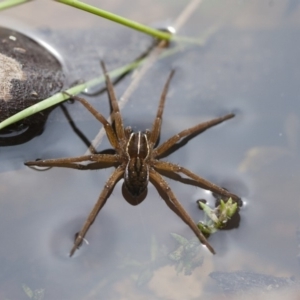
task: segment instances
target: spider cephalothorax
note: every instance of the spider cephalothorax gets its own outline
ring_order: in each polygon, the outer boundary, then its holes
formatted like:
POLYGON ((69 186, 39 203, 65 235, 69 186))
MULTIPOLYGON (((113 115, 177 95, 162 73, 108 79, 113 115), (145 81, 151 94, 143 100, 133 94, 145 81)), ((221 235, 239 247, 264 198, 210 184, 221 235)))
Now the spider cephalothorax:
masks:
MULTIPOLYGON (((85 235, 108 198, 117 182, 124 177, 124 182, 125 188, 134 199, 136 199, 145 192, 149 181, 157 188, 159 188, 165 195, 164 199, 169 208, 181 218, 193 231, 202 243, 204 243, 213 254, 214 250, 211 246, 173 193, 168 184, 161 175, 165 172, 178 173, 184 174, 195 182, 202 188, 209 190, 226 198, 230 197, 237 202, 239 197, 197 175, 187 169, 176 164, 159 160, 160 157, 167 154, 171 148, 183 139, 201 132, 224 121, 234 117, 234 114, 229 114, 222 117, 216 118, 187 129, 173 136, 159 146, 156 146, 159 138, 161 128, 162 118, 167 91, 174 71, 171 72, 162 92, 156 117, 150 131, 133 133, 130 128, 124 129, 123 123, 118 104, 111 81, 106 71, 103 61, 101 64, 105 75, 107 88, 112 108, 112 118, 115 123, 114 127, 97 111, 88 103, 85 99, 70 95, 72 98, 82 103, 103 125, 111 145, 115 150, 115 154, 101 154, 95 153, 77 157, 44 160, 25 162, 27 166, 65 167, 79 169, 87 169, 88 164, 83 167, 82 162, 89 161, 90 164, 99 163, 105 164, 105 166, 115 167, 115 171, 111 175, 105 184, 103 189, 95 205, 76 238, 73 247, 70 252, 71 257, 83 241, 85 235)), ((143 199, 135 201, 128 203, 135 204, 140 203, 143 199)))

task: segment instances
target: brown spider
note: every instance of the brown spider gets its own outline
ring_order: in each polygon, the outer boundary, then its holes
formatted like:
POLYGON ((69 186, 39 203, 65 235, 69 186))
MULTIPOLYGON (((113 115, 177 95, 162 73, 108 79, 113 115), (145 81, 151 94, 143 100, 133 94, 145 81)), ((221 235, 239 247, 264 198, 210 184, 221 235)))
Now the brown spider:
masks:
POLYGON ((97 215, 106 202, 117 182, 123 177, 125 189, 135 201, 135 203, 127 201, 132 204, 137 204, 145 200, 141 196, 146 193, 147 187, 149 180, 157 188, 161 189, 166 196, 164 199, 169 208, 181 218, 193 231, 202 243, 206 245, 211 252, 216 253, 192 219, 177 199, 167 183, 163 178, 160 173, 169 172, 174 174, 181 173, 193 180, 203 188, 212 191, 227 198, 231 197, 238 202, 239 197, 212 183, 193 173, 187 169, 176 164, 158 160, 158 158, 167 152, 173 146, 182 139, 201 132, 224 121, 234 117, 234 114, 229 114, 197 125, 182 131, 156 147, 160 133, 162 121, 162 117, 167 91, 174 71, 171 72, 164 86, 159 105, 156 117, 153 123, 151 131, 141 132, 132 132, 130 127, 124 129, 123 123, 118 104, 113 87, 103 62, 100 62, 106 79, 106 84, 110 101, 112 108, 112 118, 115 123, 115 128, 94 108, 83 98, 68 96, 82 103, 103 125, 110 143, 115 150, 115 154, 100 154, 94 153, 90 155, 68 158, 52 159, 26 162, 25 165, 30 166, 65 167, 79 169, 86 169, 87 166, 79 163, 89 160, 90 164, 102 163, 102 167, 114 167, 116 168, 107 181, 94 207, 90 213, 82 228, 75 239, 73 247, 70 252, 71 257, 81 244, 89 228, 94 221, 97 215))

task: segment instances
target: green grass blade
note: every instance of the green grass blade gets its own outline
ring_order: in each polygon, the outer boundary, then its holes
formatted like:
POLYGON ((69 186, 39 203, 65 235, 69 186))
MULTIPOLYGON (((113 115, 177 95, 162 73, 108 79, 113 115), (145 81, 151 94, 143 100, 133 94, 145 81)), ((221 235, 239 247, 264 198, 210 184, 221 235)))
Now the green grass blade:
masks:
POLYGON ((0 4, 0 11, 17 5, 27 2, 31 1, 33 0, 4 0, 6 1, 1 1, 0 4))
POLYGON ((115 22, 142 32, 149 35, 153 36, 159 39, 168 40, 170 40, 172 35, 169 33, 160 31, 144 25, 126 18, 117 15, 87 4, 80 1, 74 0, 55 0, 58 2, 69 5, 74 7, 91 13, 97 15, 115 22))

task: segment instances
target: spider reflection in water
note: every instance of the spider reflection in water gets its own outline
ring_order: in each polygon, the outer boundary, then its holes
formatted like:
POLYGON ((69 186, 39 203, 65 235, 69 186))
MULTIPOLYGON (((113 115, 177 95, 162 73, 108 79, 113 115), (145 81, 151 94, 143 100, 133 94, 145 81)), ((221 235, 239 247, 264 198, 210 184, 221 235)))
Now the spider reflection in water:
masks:
POLYGON ((171 72, 165 85, 161 96, 156 117, 153 123, 151 131, 141 132, 132 132, 130 127, 124 128, 118 104, 112 84, 106 70, 104 63, 102 61, 101 65, 105 76, 108 94, 112 108, 112 118, 114 121, 114 127, 97 111, 84 99, 76 96, 68 95, 72 98, 82 103, 104 127, 109 141, 111 145, 115 150, 115 154, 102 154, 94 153, 87 155, 77 157, 31 161, 24 163, 28 166, 63 167, 79 169, 87 169, 88 166, 96 163, 103 164, 98 168, 109 167, 115 167, 114 172, 110 176, 105 185, 95 205, 75 239, 73 247, 70 252, 71 257, 81 244, 88 230, 94 221, 99 212, 106 202, 117 182, 124 177, 124 189, 130 196, 131 200, 125 199, 130 203, 134 205, 138 204, 143 201, 146 195, 147 187, 149 181, 159 190, 161 190, 165 195, 164 199, 169 208, 181 218, 192 230, 203 244, 205 244, 212 253, 215 253, 213 248, 208 242, 192 219, 177 199, 166 181, 161 175, 166 172, 173 174, 183 174, 196 182, 198 186, 211 191, 226 198, 231 197, 238 202, 239 197, 193 173, 187 169, 176 164, 159 160, 159 157, 166 155, 171 148, 183 139, 197 134, 224 121, 234 117, 234 114, 229 114, 222 117, 216 118, 187 129, 173 136, 159 146, 157 146, 161 128, 163 112, 167 93, 170 82, 175 72, 171 72), (88 165, 80 164, 89 161, 88 165))

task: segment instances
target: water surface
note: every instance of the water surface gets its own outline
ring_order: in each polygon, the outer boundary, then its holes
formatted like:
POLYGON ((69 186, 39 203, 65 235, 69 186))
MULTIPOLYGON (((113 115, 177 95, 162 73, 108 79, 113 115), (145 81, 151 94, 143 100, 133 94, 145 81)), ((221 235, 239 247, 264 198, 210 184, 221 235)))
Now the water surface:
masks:
MULTIPOLYGON (((192 47, 155 64, 140 85, 123 111, 124 123, 138 130, 149 128, 154 118, 163 85, 171 69, 175 68, 176 72, 170 88, 164 115, 161 141, 178 132, 199 122, 234 111, 237 117, 199 135, 178 151, 169 156, 167 160, 177 163, 241 196, 245 204, 240 212, 241 219, 239 228, 229 231, 221 231, 209 238, 217 253, 214 257, 202 245, 199 250, 204 262, 188 276, 176 272, 174 265, 162 254, 154 262, 150 255, 155 247, 162 253, 164 248, 169 253, 179 246, 169 234, 174 232, 188 239, 194 238, 192 232, 168 208, 151 185, 145 201, 137 207, 130 206, 123 198, 119 182, 86 237, 90 245, 84 245, 71 260, 68 256, 74 235, 80 228, 96 200, 112 170, 83 171, 59 169, 37 172, 23 165, 24 161, 32 159, 77 156, 86 152, 86 146, 74 132, 59 107, 51 114, 43 134, 23 145, 1 148, 1 185, 0 235, 2 240, 0 251, 0 299, 29 299, 24 290, 25 286, 45 299, 99 299, 99 295, 104 299, 227 299, 256 296, 260 299, 267 297, 294 299, 296 286, 267 292, 264 288, 225 292, 217 282, 208 275, 214 272, 228 272, 243 271, 277 277, 299 277, 297 229, 299 225, 298 185, 300 172, 299 145, 299 69, 298 65, 300 49, 299 28, 299 7, 292 1, 256 1, 249 3, 234 1, 204 1, 182 29, 182 35, 199 37, 212 27, 218 25, 218 29, 203 47, 192 47)), ((107 60, 112 68, 126 63, 125 54, 113 59, 105 50, 113 39, 109 37, 96 41, 103 30, 114 32, 117 39, 120 33, 120 45, 113 44, 113 54, 127 47, 133 49, 146 48, 148 40, 127 45, 122 38, 125 31, 117 26, 54 2, 37 1, 0 13, 30 25, 43 36, 49 38, 65 56, 74 47, 78 50, 66 57, 68 65, 83 66, 85 62, 96 67, 71 72, 72 79, 89 79, 96 75, 99 57, 107 60), (93 48, 80 43, 83 31, 87 40, 94 38, 93 48), (40 2, 49 7, 45 18, 40 2), (34 12, 38 17, 34 20, 27 15, 34 12), (53 15, 62 16, 54 21, 53 15)), ((105 8, 148 24, 175 18, 185 5, 179 2, 139 1, 138 7, 131 11, 126 11, 122 2, 105 8)), ((213 204, 213 197, 206 191, 169 180, 171 188, 196 222, 204 217, 195 204, 197 199, 204 198, 213 204)), ((101 126, 77 104, 65 104, 77 126, 91 140, 101 126)), ((104 115, 108 115, 109 107, 106 94, 90 100, 104 115)), ((115 88, 120 96, 130 82, 129 76, 115 88)), ((105 139, 99 149, 107 149, 109 145, 105 139)))

